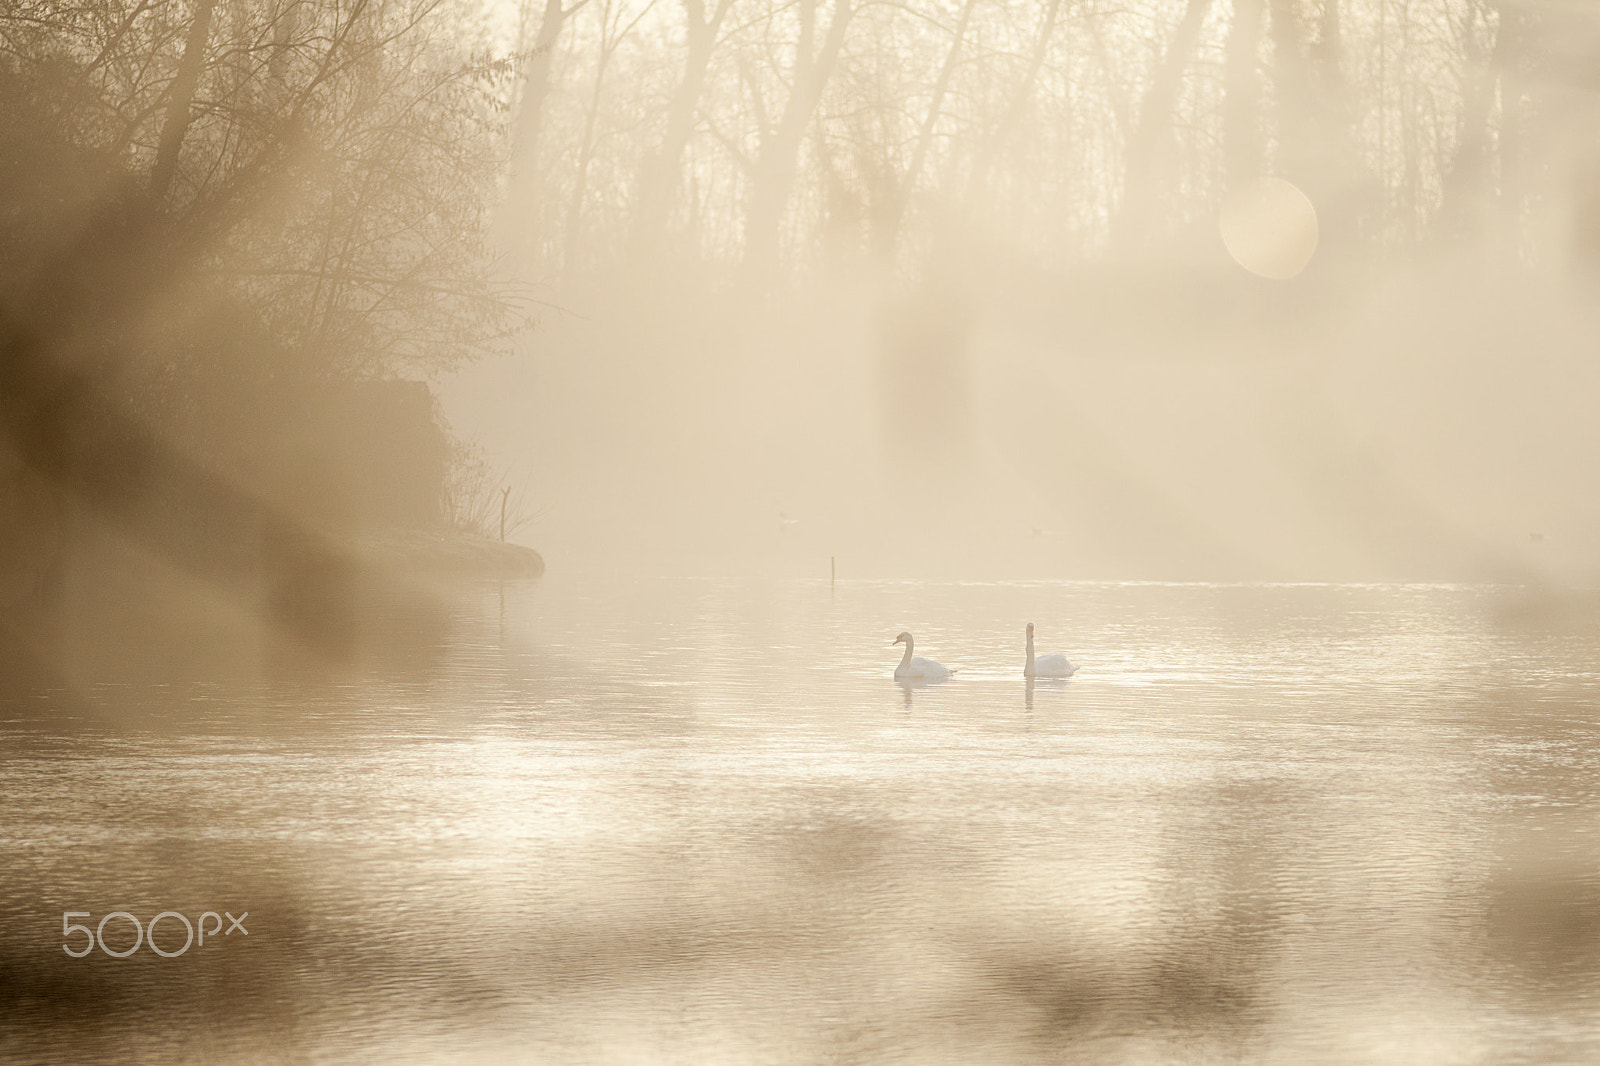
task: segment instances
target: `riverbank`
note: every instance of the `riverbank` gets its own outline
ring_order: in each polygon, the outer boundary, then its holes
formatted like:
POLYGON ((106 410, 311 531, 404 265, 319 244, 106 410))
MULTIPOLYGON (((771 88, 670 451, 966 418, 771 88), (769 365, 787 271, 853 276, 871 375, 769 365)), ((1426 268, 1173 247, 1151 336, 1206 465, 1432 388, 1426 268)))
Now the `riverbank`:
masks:
POLYGON ((387 530, 359 537, 355 546, 366 563, 400 576, 413 575, 434 578, 529 579, 540 577, 546 568, 542 556, 532 548, 458 531, 430 530, 387 530))
POLYGON ((454 588, 487 582, 536 579, 544 573, 544 559, 531 548, 437 528, 391 528, 357 533, 286 524, 266 529, 216 524, 199 544, 140 525, 117 523, 72 508, 39 549, 0 563, 0 694, 70 689, 135 680, 269 676, 330 668, 400 675, 417 672, 447 631, 454 588))

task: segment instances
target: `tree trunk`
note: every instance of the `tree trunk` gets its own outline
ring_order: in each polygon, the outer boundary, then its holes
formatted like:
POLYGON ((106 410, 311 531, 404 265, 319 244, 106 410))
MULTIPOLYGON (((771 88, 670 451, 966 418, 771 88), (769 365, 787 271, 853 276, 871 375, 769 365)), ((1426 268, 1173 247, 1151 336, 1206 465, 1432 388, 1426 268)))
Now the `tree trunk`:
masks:
POLYGON ((1469 240, 1478 236, 1482 220, 1489 165, 1489 117, 1493 82, 1478 41, 1479 0, 1469 0, 1461 30, 1462 72, 1462 107, 1454 153, 1443 180, 1439 235, 1449 240, 1469 240))
POLYGON ((801 0, 802 29, 792 87, 777 129, 761 141, 747 222, 745 260, 748 276, 766 278, 777 264, 780 226, 794 180, 800 144, 840 52, 852 11, 847 0, 835 0, 829 30, 818 54, 811 55, 817 0, 801 0))
POLYGON ((882 218, 882 228, 878 234, 880 251, 887 255, 893 251, 898 239, 899 230, 933 139, 933 135, 942 111, 942 104, 962 51, 967 31, 977 0, 964 0, 956 29, 951 44, 939 73, 916 141, 911 160, 888 212, 882 218))
POLYGON ((1294 181, 1303 181, 1308 173, 1315 169, 1315 155, 1317 148, 1316 123, 1306 59, 1302 50, 1302 39, 1294 0, 1269 0, 1270 32, 1273 43, 1272 74, 1275 92, 1277 136, 1279 148, 1279 169, 1294 181))
POLYGON ((1342 35, 1339 0, 1325 0, 1316 43, 1309 51, 1311 83, 1316 113, 1315 144, 1319 146, 1320 156, 1311 165, 1306 192, 1318 206, 1320 260, 1344 254, 1359 242, 1362 202, 1372 185, 1357 145, 1349 82, 1345 73, 1345 53, 1342 35))
POLYGON ((1309 46, 1293 0, 1270 0, 1271 30, 1274 44, 1273 73, 1276 96, 1280 172, 1299 187, 1312 202, 1318 215, 1318 261, 1324 262, 1345 255, 1356 244, 1363 197, 1370 186, 1356 148, 1342 69, 1342 51, 1337 0, 1325 0, 1317 37, 1309 46))
POLYGON ((541 129, 543 105, 549 94, 552 53, 566 19, 573 12, 562 8, 562 0, 546 0, 540 26, 527 66, 513 137, 508 212, 514 251, 519 260, 530 266, 536 262, 539 221, 538 141, 541 129))
POLYGON ((988 177, 994 161, 1026 109, 1032 97, 1038 75, 1048 51, 1062 0, 1050 0, 1037 35, 1027 70, 1001 119, 981 145, 974 163, 967 194, 967 211, 969 215, 975 210, 986 194, 988 177))
POLYGON ((572 275, 577 269, 583 205, 586 198, 588 170, 594 151, 594 132, 606 70, 613 51, 613 44, 605 36, 605 29, 609 24, 611 5, 609 0, 602 14, 602 43, 589 100, 586 110, 573 189, 569 200, 563 241, 562 268, 565 274, 572 275))
POLYGON ((1122 205, 1112 228, 1112 245, 1130 249, 1141 245, 1147 236, 1154 207, 1161 154, 1170 134, 1170 121, 1184 69, 1197 43, 1210 0, 1188 0, 1184 13, 1154 74, 1142 102, 1138 125, 1127 145, 1122 205))
POLYGON ((634 259, 647 263, 654 258, 681 181, 680 161, 695 128, 695 115, 718 31, 732 0, 718 0, 710 19, 706 18, 703 0, 685 0, 688 40, 684 75, 668 112, 666 127, 659 149, 647 158, 641 171, 639 201, 631 241, 634 259))
POLYGON ((191 25, 178 71, 169 89, 167 110, 150 179, 147 195, 151 208, 156 208, 165 200, 176 173, 181 146, 188 128, 192 103, 205 62, 206 48, 215 0, 199 0, 191 25))
POLYGON ((1523 4, 1497 0, 1498 27, 1492 63, 1498 72, 1501 105, 1498 145, 1500 178, 1496 227, 1504 254, 1513 261, 1521 256, 1526 235, 1523 211, 1528 182, 1526 159, 1528 148, 1529 105, 1526 98, 1528 83, 1526 72, 1536 49, 1533 19, 1523 4))
POLYGON ((1257 63, 1257 53, 1263 0, 1233 0, 1233 18, 1225 48, 1225 99, 1223 107, 1223 132, 1225 159, 1225 188, 1236 190, 1259 177, 1262 159, 1262 140, 1258 110, 1260 91, 1257 63))

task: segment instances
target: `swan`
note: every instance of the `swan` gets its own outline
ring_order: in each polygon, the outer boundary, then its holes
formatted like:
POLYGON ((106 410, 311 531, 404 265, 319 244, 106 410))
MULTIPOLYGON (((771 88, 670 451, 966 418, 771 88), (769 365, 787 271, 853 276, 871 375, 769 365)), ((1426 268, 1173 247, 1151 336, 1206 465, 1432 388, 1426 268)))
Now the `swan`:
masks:
POLYGON ((905 651, 901 661, 894 671, 894 677, 898 680, 916 679, 927 680, 942 680, 949 677, 953 671, 934 661, 921 657, 913 657, 914 639, 910 631, 899 633, 893 644, 905 643, 905 651))
POLYGON ((1036 657, 1034 647, 1034 624, 1030 622, 1026 628, 1026 661, 1024 669, 1024 676, 1029 678, 1038 677, 1069 677, 1079 668, 1062 654, 1054 653, 1036 657))

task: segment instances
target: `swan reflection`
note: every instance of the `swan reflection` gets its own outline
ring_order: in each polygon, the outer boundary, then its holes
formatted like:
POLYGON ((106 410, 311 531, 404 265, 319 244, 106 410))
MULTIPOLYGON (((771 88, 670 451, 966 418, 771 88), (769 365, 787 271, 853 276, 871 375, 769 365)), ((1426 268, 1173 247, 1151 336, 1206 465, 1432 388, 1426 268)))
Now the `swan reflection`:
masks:
POLYGON ((1028 712, 1032 712, 1034 708, 1034 699, 1036 686, 1046 693, 1053 693, 1057 696, 1068 688, 1065 677, 1025 677, 1025 708, 1028 712))
POLYGON ((919 690, 944 684, 948 680, 948 676, 943 677, 897 677, 894 682, 903 692, 903 707, 907 710, 912 709, 913 699, 912 694, 914 690, 919 690))

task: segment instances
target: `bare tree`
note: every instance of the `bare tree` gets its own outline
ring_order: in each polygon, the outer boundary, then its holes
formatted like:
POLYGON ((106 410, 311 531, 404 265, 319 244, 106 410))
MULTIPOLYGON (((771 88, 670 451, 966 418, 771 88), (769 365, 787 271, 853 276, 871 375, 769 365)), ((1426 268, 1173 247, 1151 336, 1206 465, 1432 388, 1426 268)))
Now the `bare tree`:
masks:
POLYGON ((1047 0, 1039 28, 1035 34, 1026 69, 1013 91, 1007 108, 982 140, 972 167, 967 196, 968 212, 972 212, 985 196, 989 177, 999 151, 1012 134, 1035 94, 1040 71, 1050 49, 1063 0, 1047 0))
POLYGON ((931 91, 906 169, 897 182, 897 191, 887 210, 881 215, 877 243, 881 251, 888 253, 895 248, 906 212, 932 145, 935 132, 942 117, 945 99, 962 54, 970 24, 978 5, 978 0, 962 0, 956 25, 950 35, 949 45, 931 91))
POLYGON ((594 76, 584 114, 577 156, 576 172, 567 208, 563 247, 563 269, 570 274, 580 266, 580 240, 589 173, 596 149, 596 127, 599 116, 606 73, 619 45, 654 8, 656 0, 648 0, 625 25, 621 21, 627 13, 627 4, 622 0, 604 0, 600 18, 600 35, 594 76))
POLYGON ((1453 156, 1447 165, 1444 182, 1441 221, 1448 237, 1459 238, 1473 234, 1480 226, 1488 164, 1490 95, 1492 83, 1479 33, 1480 0, 1469 0, 1456 29, 1462 57, 1461 92, 1463 103, 1453 156))
POLYGON ((1183 14, 1163 54, 1156 63, 1140 107, 1138 120, 1126 149, 1121 207, 1112 231, 1112 242, 1124 248, 1135 247, 1143 241, 1150 220, 1163 147, 1170 140, 1170 124, 1181 77, 1198 40, 1210 0, 1187 0, 1183 14))
POLYGON ((849 0, 835 0, 827 31, 819 45, 816 41, 818 0, 798 0, 799 33, 789 78, 789 90, 782 113, 775 127, 762 126, 746 223, 745 264, 752 277, 764 277, 777 261, 779 225, 794 181, 801 142, 841 50, 853 11, 849 0))
POLYGON ((214 0, 200 0, 194 12, 176 77, 168 88, 166 114, 150 176, 148 195, 152 205, 159 204, 164 197, 177 170, 179 152, 190 121, 190 112, 197 85, 204 68, 214 0))
POLYGON ((638 203, 634 218, 632 245, 633 255, 647 262, 653 259, 661 232, 673 207, 681 180, 681 159, 695 128, 695 116, 712 54, 725 18, 734 0, 716 0, 708 15, 704 0, 684 0, 687 39, 683 74, 667 112, 665 128, 657 148, 647 156, 640 173, 638 203))
POLYGON ((567 7, 562 0, 545 0, 537 32, 528 52, 513 134, 508 222, 513 231, 512 246, 525 266, 534 267, 538 242, 535 230, 539 220, 539 143, 545 103, 550 91, 552 57, 563 28, 589 0, 575 0, 567 7))
POLYGON ((107 0, 64 10, 45 32, 33 32, 7 56, 18 77, 47 76, 70 87, 75 120, 60 126, 61 136, 139 173, 172 267, 144 272, 179 299, 185 285, 222 286, 255 305, 265 324, 305 359, 345 370, 445 365, 516 326, 515 299, 492 282, 482 240, 488 194, 501 161, 494 104, 510 72, 508 64, 452 57, 444 42, 440 0, 301 0, 283 11, 197 0, 186 19, 175 23, 155 5, 107 0))
POLYGON ((1263 4, 1263 0, 1233 0, 1232 18, 1225 48, 1223 127, 1225 188, 1236 189, 1259 176, 1262 165, 1262 140, 1259 110, 1260 88, 1257 58, 1263 4))

